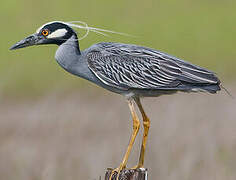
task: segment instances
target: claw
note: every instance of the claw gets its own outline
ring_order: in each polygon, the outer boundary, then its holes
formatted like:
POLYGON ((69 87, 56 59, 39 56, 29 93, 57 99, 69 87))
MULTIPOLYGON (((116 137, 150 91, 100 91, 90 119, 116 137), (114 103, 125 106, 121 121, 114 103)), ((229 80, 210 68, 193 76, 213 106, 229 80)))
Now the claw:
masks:
POLYGON ((109 178, 109 180, 112 180, 114 175, 115 178, 114 174, 115 175, 117 172, 116 179, 117 180, 119 180, 119 176, 121 171, 124 169, 125 169, 125 165, 121 164, 118 168, 113 169, 109 178))

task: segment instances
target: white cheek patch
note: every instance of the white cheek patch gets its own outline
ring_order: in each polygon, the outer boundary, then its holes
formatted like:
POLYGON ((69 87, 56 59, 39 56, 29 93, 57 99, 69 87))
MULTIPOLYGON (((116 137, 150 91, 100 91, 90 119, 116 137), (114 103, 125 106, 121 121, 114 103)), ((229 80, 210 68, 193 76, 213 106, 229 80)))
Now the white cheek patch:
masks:
POLYGON ((47 36, 48 39, 53 38, 63 37, 68 31, 67 30, 63 28, 64 29, 59 29, 53 32, 47 36))

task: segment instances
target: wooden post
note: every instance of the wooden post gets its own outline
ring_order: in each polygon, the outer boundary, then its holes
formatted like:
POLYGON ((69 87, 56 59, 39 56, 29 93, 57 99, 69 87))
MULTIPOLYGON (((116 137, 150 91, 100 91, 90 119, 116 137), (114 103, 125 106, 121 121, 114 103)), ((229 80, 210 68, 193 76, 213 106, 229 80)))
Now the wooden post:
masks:
MULTIPOLYGON (((126 169, 122 170, 120 174, 118 179, 121 180, 148 180, 148 178, 147 169, 143 168, 138 168, 140 169, 126 169)), ((105 180, 109 180, 112 170, 113 169, 107 169, 105 176, 105 180)), ((117 172, 115 172, 112 177, 111 180, 116 180, 117 176, 117 172)))

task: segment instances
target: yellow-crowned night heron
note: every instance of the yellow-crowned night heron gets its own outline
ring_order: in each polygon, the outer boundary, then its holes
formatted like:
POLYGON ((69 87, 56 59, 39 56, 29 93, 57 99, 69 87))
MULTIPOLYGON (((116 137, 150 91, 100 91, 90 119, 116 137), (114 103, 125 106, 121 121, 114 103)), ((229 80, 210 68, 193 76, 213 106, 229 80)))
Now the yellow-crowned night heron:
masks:
POLYGON ((140 97, 155 96, 159 96, 165 94, 171 94, 178 91, 191 92, 202 91, 214 93, 220 90, 220 81, 213 72, 207 70, 162 52, 150 48, 127 44, 118 43, 104 42, 93 45, 84 51, 80 51, 77 35, 70 24, 58 21, 48 23, 39 28, 36 33, 20 41, 11 47, 12 50, 34 45, 49 44, 55 44, 59 46, 57 51, 55 57, 60 66, 69 72, 75 75, 88 80, 104 88, 119 94, 123 95, 127 98, 133 121, 133 129, 129 145, 122 162, 118 168, 114 170, 119 172, 126 167, 127 161, 132 147, 140 126, 140 123, 134 107, 134 102, 136 103, 142 115, 144 131, 140 155, 138 164, 136 168, 143 167, 146 144, 150 122, 140 102, 140 97))

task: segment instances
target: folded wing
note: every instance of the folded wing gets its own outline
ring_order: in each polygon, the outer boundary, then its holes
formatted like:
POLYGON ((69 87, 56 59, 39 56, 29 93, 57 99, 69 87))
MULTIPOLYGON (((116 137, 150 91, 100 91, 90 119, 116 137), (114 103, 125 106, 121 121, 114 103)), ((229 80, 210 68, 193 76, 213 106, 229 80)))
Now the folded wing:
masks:
POLYGON ((128 89, 132 88, 139 89, 167 89, 184 90, 184 88, 189 89, 199 87, 203 89, 207 86, 217 85, 217 87, 220 83, 219 79, 214 74, 214 73, 164 53, 151 49, 134 45, 115 43, 99 43, 87 53, 88 62, 90 70, 104 83, 110 86, 122 89, 128 89))

